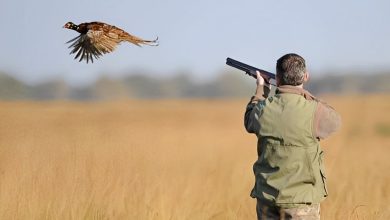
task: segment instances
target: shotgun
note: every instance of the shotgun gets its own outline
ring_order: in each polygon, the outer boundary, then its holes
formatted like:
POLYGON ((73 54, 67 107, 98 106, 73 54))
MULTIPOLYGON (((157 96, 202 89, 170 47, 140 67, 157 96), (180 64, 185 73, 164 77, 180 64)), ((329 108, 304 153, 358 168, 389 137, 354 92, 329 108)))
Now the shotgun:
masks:
POLYGON ((253 78, 257 79, 257 76, 256 71, 259 71, 261 75, 266 76, 270 79, 274 79, 275 81, 275 74, 252 66, 246 64, 233 59, 228 57, 226 60, 226 64, 233 67, 243 71, 247 74, 253 77, 253 78))

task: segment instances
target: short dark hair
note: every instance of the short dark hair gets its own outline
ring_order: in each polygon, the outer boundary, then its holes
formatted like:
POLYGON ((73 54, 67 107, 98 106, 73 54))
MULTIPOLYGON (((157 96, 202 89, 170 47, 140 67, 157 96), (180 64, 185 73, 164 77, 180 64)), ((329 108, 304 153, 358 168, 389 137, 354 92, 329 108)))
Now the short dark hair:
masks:
POLYGON ((276 69, 277 76, 279 80, 279 84, 282 85, 289 85, 296 86, 301 84, 304 82, 304 78, 306 71, 305 59, 298 55, 293 53, 290 53, 283 56, 277 60, 276 69))

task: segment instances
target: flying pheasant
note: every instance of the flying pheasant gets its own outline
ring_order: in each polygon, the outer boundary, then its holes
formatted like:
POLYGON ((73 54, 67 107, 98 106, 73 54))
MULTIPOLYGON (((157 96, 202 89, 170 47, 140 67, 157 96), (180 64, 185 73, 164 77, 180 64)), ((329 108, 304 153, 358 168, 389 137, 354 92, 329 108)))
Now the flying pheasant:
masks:
POLYGON ((68 29, 75 30, 81 34, 66 43, 72 43, 68 48, 73 48, 70 54, 76 54, 75 59, 80 57, 79 62, 86 60, 87 64, 90 59, 93 64, 93 58, 97 59, 104 54, 109 53, 115 50, 117 45, 123 41, 127 41, 141 47, 142 44, 153 46, 158 46, 158 37, 154 40, 144 40, 138 37, 131 35, 123 30, 117 27, 101 22, 96 22, 82 23, 78 25, 71 22, 67 22, 63 27, 68 29))

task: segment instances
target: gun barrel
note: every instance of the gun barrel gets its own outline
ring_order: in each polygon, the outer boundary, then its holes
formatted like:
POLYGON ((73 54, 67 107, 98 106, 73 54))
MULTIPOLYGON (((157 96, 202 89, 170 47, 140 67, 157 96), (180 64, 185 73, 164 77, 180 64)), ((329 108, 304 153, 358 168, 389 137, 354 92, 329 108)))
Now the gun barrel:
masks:
POLYGON ((257 78, 256 73, 256 71, 259 71, 260 73, 265 75, 272 79, 275 79, 275 74, 249 65, 238 61, 228 57, 226 60, 226 64, 246 72, 248 74, 255 78, 257 78))

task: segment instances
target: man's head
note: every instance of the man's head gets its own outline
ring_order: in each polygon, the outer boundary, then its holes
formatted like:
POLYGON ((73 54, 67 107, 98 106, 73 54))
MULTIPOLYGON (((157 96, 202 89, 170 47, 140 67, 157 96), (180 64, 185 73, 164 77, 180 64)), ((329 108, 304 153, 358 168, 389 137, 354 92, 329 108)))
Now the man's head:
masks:
POLYGON ((306 70, 305 60, 300 56, 296 54, 291 53, 283 56, 277 60, 276 71, 276 78, 277 84, 278 86, 283 85, 287 85, 298 86, 303 84, 303 83, 307 81, 309 76, 307 71, 306 70))

